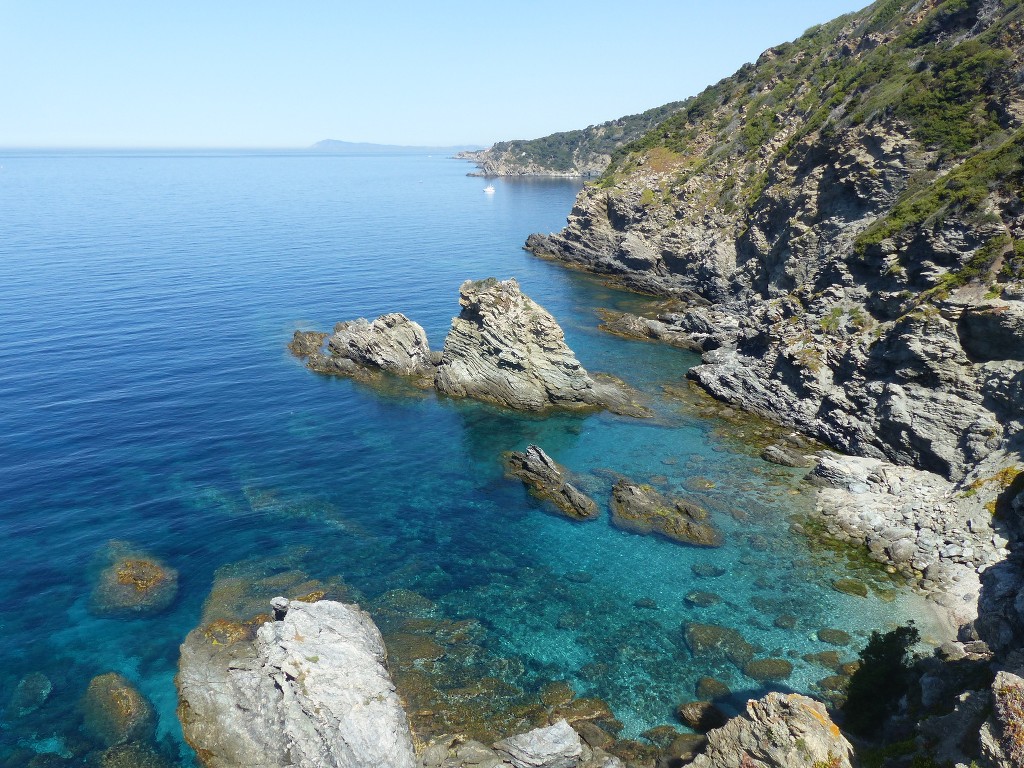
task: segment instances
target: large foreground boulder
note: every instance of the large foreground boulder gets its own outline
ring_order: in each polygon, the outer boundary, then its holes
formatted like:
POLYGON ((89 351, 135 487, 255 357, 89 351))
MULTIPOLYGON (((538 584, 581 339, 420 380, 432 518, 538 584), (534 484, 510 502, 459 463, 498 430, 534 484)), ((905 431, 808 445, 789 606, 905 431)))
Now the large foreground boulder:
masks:
POLYGON ((515 768, 577 768, 580 764, 583 748, 581 739, 564 718, 552 725, 535 729, 529 732, 498 741, 493 747, 515 768))
POLYGON ((368 614, 353 606, 326 600, 314 603, 291 601, 282 620, 264 622, 252 639, 243 632, 228 634, 203 626, 191 632, 182 646, 178 677, 179 713, 186 739, 207 768, 406 768, 416 765, 408 722, 385 665, 386 653, 381 635, 368 614))
POLYGON ((731 719, 726 725, 707 733, 708 744, 704 754, 697 757, 691 765, 695 768, 746 768, 751 765, 760 768, 851 768, 852 747, 829 717, 824 705, 800 694, 785 695, 773 692, 761 699, 748 701, 745 714, 731 719))

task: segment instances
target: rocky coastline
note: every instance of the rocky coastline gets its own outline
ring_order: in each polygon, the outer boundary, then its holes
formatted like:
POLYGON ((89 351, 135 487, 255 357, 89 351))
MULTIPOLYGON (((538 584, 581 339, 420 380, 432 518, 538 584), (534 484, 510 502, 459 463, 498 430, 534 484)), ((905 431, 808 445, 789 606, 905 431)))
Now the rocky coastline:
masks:
MULTIPOLYGON (((1024 763, 1024 557, 1019 523, 1024 510, 1024 278, 1019 164, 1024 116, 1020 71, 1024 42, 1014 4, 986 0, 952 3, 924 0, 904 8, 880 3, 770 50, 615 157, 599 182, 582 190, 563 231, 528 238, 526 249, 669 301, 645 315, 608 311, 602 327, 616 335, 671 344, 703 355, 688 377, 713 397, 794 430, 794 439, 764 448, 764 459, 794 467, 810 464, 806 480, 816 488, 815 513, 804 532, 860 547, 892 574, 911 582, 948 616, 950 635, 932 657, 917 661, 906 696, 891 703, 894 714, 870 739, 905 749, 876 761, 887 766, 949 765, 1017 768, 1024 763), (914 84, 939 99, 943 73, 970 71, 972 62, 986 75, 953 93, 970 115, 958 134, 976 130, 973 143, 924 120, 922 103, 884 101, 914 84), (893 60, 923 80, 876 90, 893 60), (960 58, 996 42, 1000 51, 987 58, 960 58), (810 450, 807 436, 830 448, 810 450)), ((358 377, 397 376, 421 387, 525 411, 600 408, 626 413, 635 403, 581 368, 553 319, 522 295, 514 281, 463 284, 461 307, 440 355, 431 351, 421 327, 399 314, 339 324, 334 334, 298 333, 291 347, 314 371, 358 377)), ((378 687, 370 698, 388 702, 388 729, 399 752, 386 764, 446 768, 616 768, 634 766, 841 768, 858 764, 854 749, 820 703, 796 694, 770 693, 724 723, 711 700, 689 703, 681 717, 708 733, 670 736, 656 750, 619 757, 614 737, 588 717, 568 718, 555 702, 529 711, 535 726, 491 742, 441 735, 413 748, 379 640, 365 665, 378 687)), ((329 630, 347 637, 346 620, 373 634, 357 609, 337 603, 281 602, 275 615, 242 638, 245 662, 215 661, 230 671, 266 670, 280 685, 256 687, 273 701, 303 701, 305 677, 326 653, 278 663, 285 639, 300 640, 288 622, 331 617, 329 630)), ((702 509, 622 480, 613 490, 613 519, 621 526, 713 547, 719 542, 702 509)), ((794 668, 784 657, 763 658, 736 630, 690 621, 682 629, 690 653, 723 659, 759 682, 783 681, 794 668)), ((542 450, 535 446, 506 458, 509 472, 572 518, 588 519, 593 505, 542 450)), ((317 719, 337 690, 317 689, 328 698, 292 716, 293 763, 318 748, 317 719)), ((492 149, 470 156, 488 174, 539 174, 543 163, 498 157, 492 149)), ((369 765, 340 748, 316 757, 325 765, 369 765)), ((183 650, 181 681, 215 679, 218 673, 185 673, 198 656, 183 650)), ((838 579, 836 589, 862 595, 865 585, 838 579)), ((845 633, 823 630, 818 640, 843 645, 845 633)), ((304 625, 301 637, 325 637, 325 627, 304 625)), ((838 673, 824 696, 842 690, 846 677, 838 673)), ((278 704, 256 704, 239 711, 275 712, 278 704)), ((823 652, 821 664, 850 671, 823 652)))
MULTIPOLYGON (((1022 488, 1024 287, 1007 251, 990 258, 991 231, 1024 232, 1024 219, 1010 187, 981 188, 973 209, 937 203, 926 226, 903 226, 915 183, 935 183, 931 193, 939 201, 951 199, 951 182, 924 170, 937 167, 957 178, 988 156, 957 163, 928 146, 905 120, 835 121, 809 132, 799 123, 796 97, 778 97, 768 73, 847 55, 867 62, 880 51, 898 52, 905 30, 929 24, 928 44, 940 47, 952 39, 986 40, 1009 21, 996 8, 973 8, 965 17, 947 17, 924 2, 920 15, 897 18, 887 31, 863 32, 872 9, 830 25, 827 46, 812 38, 767 51, 753 67, 709 89, 707 109, 690 117, 684 138, 637 144, 603 179, 582 190, 562 232, 528 237, 527 251, 610 278, 630 288, 667 299, 646 315, 605 312, 603 329, 626 337, 665 342, 702 353, 702 361, 688 375, 714 397, 815 438, 851 458, 833 455, 812 475, 823 487, 819 503, 831 534, 866 544, 874 555, 937 596, 951 589, 964 598, 977 593, 978 574, 1006 557, 1015 535, 1011 504, 1022 488), (746 102, 752 89, 778 101, 775 131, 763 148, 751 153, 740 130, 751 118, 746 102), (745 202, 726 205, 718 196, 723 179, 731 179, 745 202), (709 143, 700 137, 733 118, 738 132, 709 143)), ((1008 113, 1006 152, 1013 152, 1021 117, 1008 113)), ((1022 50, 1019 29, 1010 24, 1002 41, 1011 50, 1022 50)), ((1016 84, 996 97, 1009 105, 1021 97, 1016 84)))
POLYGON ((704 717, 705 725, 692 723, 703 734, 679 735, 669 728, 668 740, 655 755, 624 760, 609 751, 618 749, 606 732, 590 723, 592 715, 566 708, 564 696, 551 696, 533 729, 508 735, 489 745, 465 736, 447 735, 416 743, 391 676, 384 640, 371 618, 357 606, 320 598, 321 591, 305 601, 276 597, 269 603, 270 613, 244 622, 221 619, 202 625, 190 633, 182 646, 178 677, 179 713, 186 738, 207 768, 469 768, 618 768, 656 764, 661 768, 690 763, 702 767, 742 765, 742 755, 753 755, 764 768, 813 768, 825 762, 847 767, 852 749, 821 704, 801 695, 772 693, 747 703, 746 712, 730 720, 704 717))
POLYGON ((365 381, 380 381, 382 376, 397 377, 419 388, 431 388, 448 397, 472 399, 520 411, 541 412, 553 409, 580 410, 606 409, 619 414, 640 417, 651 415, 628 386, 612 376, 588 373, 565 342, 564 333, 552 315, 523 294, 516 279, 501 281, 492 278, 465 282, 459 287, 461 312, 453 321, 441 352, 432 352, 423 328, 400 313, 384 315, 371 322, 363 318, 337 324, 332 335, 313 331, 296 331, 288 349, 305 361, 308 368, 320 373, 353 377, 365 381))

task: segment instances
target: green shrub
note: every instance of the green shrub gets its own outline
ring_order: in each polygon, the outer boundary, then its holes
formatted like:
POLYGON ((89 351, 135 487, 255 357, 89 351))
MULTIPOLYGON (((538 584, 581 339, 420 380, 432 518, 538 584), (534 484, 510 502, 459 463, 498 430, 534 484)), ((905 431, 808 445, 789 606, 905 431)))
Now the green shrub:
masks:
POLYGON ((874 631, 860 656, 860 666, 850 679, 846 700, 842 710, 845 716, 847 728, 853 733, 864 736, 877 734, 885 722, 896 710, 900 701, 909 690, 910 676, 913 660, 911 649, 920 639, 920 633, 911 621, 907 626, 900 627, 884 634, 874 631))

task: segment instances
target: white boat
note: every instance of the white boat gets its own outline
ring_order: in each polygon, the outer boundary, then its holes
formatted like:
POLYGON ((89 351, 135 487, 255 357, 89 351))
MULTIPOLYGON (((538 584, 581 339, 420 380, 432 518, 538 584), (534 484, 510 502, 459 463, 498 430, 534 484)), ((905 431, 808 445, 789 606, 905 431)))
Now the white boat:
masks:
POLYGON ((492 185, 488 185, 488 186, 483 189, 485 190, 483 190, 485 194, 494 194, 495 192, 495 187, 492 185))

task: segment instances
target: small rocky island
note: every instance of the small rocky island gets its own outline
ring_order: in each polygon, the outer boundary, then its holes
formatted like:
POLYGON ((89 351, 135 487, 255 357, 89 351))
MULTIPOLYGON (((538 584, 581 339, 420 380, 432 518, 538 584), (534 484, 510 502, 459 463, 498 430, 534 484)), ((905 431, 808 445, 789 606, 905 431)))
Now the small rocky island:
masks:
POLYGON ((553 409, 582 410, 608 410, 622 415, 646 416, 650 413, 637 402, 637 396, 627 385, 611 376, 588 373, 565 342, 564 334, 554 317, 524 294, 515 278, 503 281, 492 278, 464 282, 460 287, 461 314, 454 318, 441 353, 432 352, 424 328, 400 313, 387 314, 371 321, 362 318, 337 324, 333 334, 297 330, 288 348, 314 371, 372 381, 384 375, 400 376, 414 385, 457 398, 469 398, 520 411, 541 412, 553 409))

